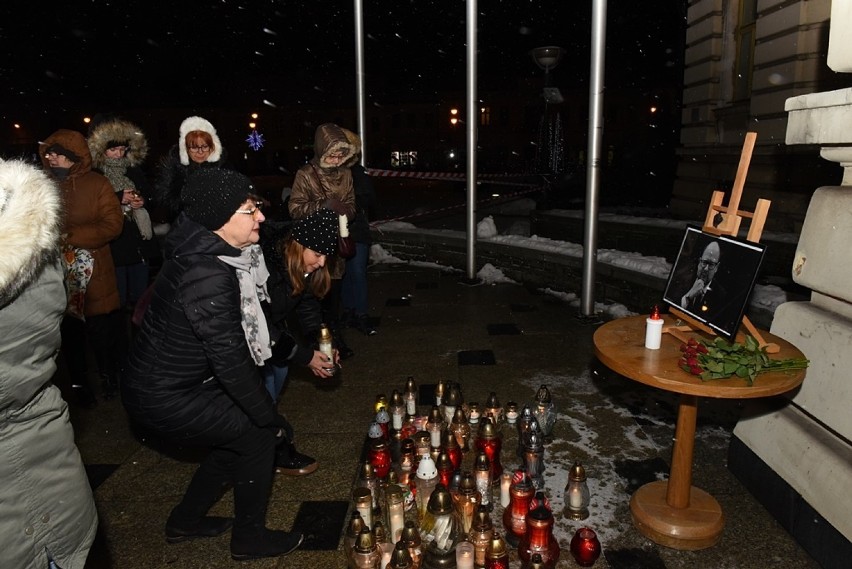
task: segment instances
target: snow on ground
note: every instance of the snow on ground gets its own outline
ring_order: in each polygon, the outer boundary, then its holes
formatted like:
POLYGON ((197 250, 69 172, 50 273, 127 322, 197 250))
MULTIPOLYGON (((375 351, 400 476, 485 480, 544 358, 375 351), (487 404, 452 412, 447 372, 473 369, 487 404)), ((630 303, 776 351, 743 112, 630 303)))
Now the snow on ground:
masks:
MULTIPOLYGON (((583 245, 536 236, 508 235, 499 235, 493 217, 487 216, 477 224, 477 238, 485 241, 582 258, 583 245)), ((643 273, 667 277, 673 267, 664 258, 608 249, 599 249, 597 253, 598 261, 643 273)), ((786 291, 775 285, 756 285, 752 294, 751 305, 773 312, 777 306, 789 300, 786 291)), ((504 275, 501 269, 487 263, 477 275, 485 284, 516 283, 504 275)), ((440 234, 464 235, 462 232, 451 230, 431 230, 419 228, 408 222, 387 222, 377 228, 399 231, 415 231, 440 234)), ((662 224, 669 225, 686 223, 669 219, 647 218, 601 214, 603 218, 635 223, 662 224)), ((379 244, 374 244, 371 249, 370 258, 373 263, 403 263, 407 262, 389 255, 379 244)), ((595 312, 617 317, 634 314, 621 304, 609 305, 596 303, 595 312)), ((566 293, 545 289, 546 292, 578 306, 580 302, 576 294, 566 293)), ((447 270, 458 270, 443 266, 413 261, 416 266, 432 266, 447 270)), ((777 240, 787 239, 784 233, 772 236, 777 240)), ((568 215, 575 212, 565 210, 568 215)))

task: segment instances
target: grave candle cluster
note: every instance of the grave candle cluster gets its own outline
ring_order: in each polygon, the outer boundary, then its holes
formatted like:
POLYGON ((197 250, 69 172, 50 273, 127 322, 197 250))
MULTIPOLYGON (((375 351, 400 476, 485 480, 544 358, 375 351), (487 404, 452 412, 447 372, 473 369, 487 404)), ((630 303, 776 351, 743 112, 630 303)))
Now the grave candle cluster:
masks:
MULTIPOLYGON (((367 426, 366 462, 362 463, 353 493, 353 510, 344 541, 348 568, 413 569, 509 567, 510 559, 517 559, 526 567, 555 568, 562 548, 568 549, 578 562, 588 563, 595 548, 587 527, 575 543, 560 545, 552 532, 556 521, 545 487, 545 448, 553 438, 558 416, 552 392, 542 384, 522 407, 510 399, 504 408, 496 391, 488 392, 483 406, 465 399, 460 383, 445 380, 419 390, 415 378, 408 377, 401 388, 391 389, 390 398, 378 393, 367 426), (505 453, 503 442, 505 433, 517 434, 517 448, 505 453), (504 462, 508 460, 512 469, 504 470, 504 462)), ((589 517, 590 495, 583 466, 575 462, 562 497, 560 514, 571 521, 589 517)))

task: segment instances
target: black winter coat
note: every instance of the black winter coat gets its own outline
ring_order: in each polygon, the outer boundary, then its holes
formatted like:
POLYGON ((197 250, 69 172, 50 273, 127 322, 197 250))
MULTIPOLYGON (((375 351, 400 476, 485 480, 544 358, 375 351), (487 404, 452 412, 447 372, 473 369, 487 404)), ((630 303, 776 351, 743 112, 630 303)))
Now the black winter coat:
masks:
POLYGON ((292 294, 293 288, 281 250, 281 246, 289 230, 290 223, 266 222, 261 225, 261 242, 267 267, 270 275, 267 281, 267 288, 271 301, 264 306, 271 340, 276 343, 270 363, 281 366, 291 363, 304 366, 308 365, 313 355, 313 348, 306 344, 313 341, 317 336, 322 322, 322 311, 320 300, 310 292, 311 278, 307 278, 308 290, 295 297, 292 294), (291 333, 288 321, 294 314, 298 319, 301 335, 306 340, 301 343, 297 340, 298 334, 291 333))
POLYGON ((181 193, 189 176, 201 169, 218 168, 232 170, 233 166, 227 161, 227 155, 224 148, 221 149, 221 158, 214 162, 204 162, 199 164, 192 161, 187 165, 181 163, 179 147, 176 145, 171 147, 167 154, 163 157, 157 167, 152 196, 155 203, 154 208, 157 212, 156 219, 171 223, 175 220, 182 209, 181 193))
MULTIPOLYGON (((156 239, 144 240, 136 224, 125 215, 122 233, 117 238, 110 242, 110 248, 114 263, 116 267, 133 265, 155 257, 159 256, 159 248, 156 239)), ((129 166, 124 174, 133 182, 137 192, 147 199, 151 191, 144 173, 139 166, 129 166)), ((117 198, 120 204, 124 192, 120 190, 115 192, 117 198)))
POLYGON ((130 356, 127 372, 121 384, 123 403, 131 418, 151 430, 169 438, 199 445, 222 444, 245 433, 253 424, 259 427, 271 426, 278 417, 270 397, 262 385, 261 375, 250 354, 241 324, 239 284, 234 269, 218 259, 218 255, 237 256, 239 251, 208 230, 181 214, 177 226, 167 235, 164 247, 165 261, 154 284, 152 298, 130 356))
POLYGON ((375 189, 371 178, 364 167, 359 164, 355 164, 351 168, 356 205, 356 213, 353 220, 349 224, 350 235, 357 243, 372 244, 372 239, 370 231, 369 222, 376 204, 376 198, 375 189))

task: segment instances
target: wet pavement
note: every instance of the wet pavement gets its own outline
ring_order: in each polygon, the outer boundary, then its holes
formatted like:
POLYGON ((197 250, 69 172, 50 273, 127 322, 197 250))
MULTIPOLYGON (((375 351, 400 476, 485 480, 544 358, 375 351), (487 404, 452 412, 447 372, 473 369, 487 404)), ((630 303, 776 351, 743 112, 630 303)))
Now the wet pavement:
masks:
MULTIPOLYGON (((562 549, 558 568, 577 567, 569 551, 570 538, 581 525, 596 530, 604 550, 594 567, 619 569, 668 568, 814 568, 818 566, 725 467, 730 434, 743 410, 737 400, 700 400, 692 482, 718 499, 727 520, 719 544, 700 551, 680 551, 658 546, 633 528, 628 505, 631 493, 643 483, 667 477, 676 415, 676 396, 619 377, 600 364, 594 356, 592 337, 601 321, 577 316, 577 309, 552 296, 515 284, 471 285, 460 282, 460 273, 429 266, 379 264, 369 269, 370 306, 379 333, 371 338, 349 329, 345 337, 356 354, 334 380, 318 380, 301 368, 293 371, 279 406, 295 426, 298 449, 317 458, 320 469, 306 477, 275 476, 267 521, 269 527, 302 530, 309 536, 304 547, 286 557, 238 563, 229 559, 229 535, 171 545, 164 540, 164 520, 181 496, 198 462, 198 453, 168 447, 156 440, 141 440, 134 435, 118 400, 102 401, 92 411, 71 405, 78 443, 92 481, 100 518, 100 531, 86 568, 202 568, 235 567, 324 569, 346 567, 341 538, 351 510, 351 497, 377 395, 403 389, 407 377, 413 376, 421 389, 420 413, 431 408, 430 389, 440 380, 458 381, 465 400, 483 402, 493 391, 501 402, 529 403, 540 385, 547 385, 559 410, 551 441, 545 445, 545 491, 555 514, 555 535, 562 549), (590 517, 579 523, 562 515, 567 472, 575 460, 585 465, 591 492, 590 517)), ((518 467, 516 428, 504 426, 502 460, 507 470, 518 467)), ((232 511, 232 496, 228 492, 210 513, 228 516, 232 511)), ((491 514, 495 527, 502 531, 501 506, 491 514)), ((516 551, 512 552, 512 568, 521 567, 516 551)))

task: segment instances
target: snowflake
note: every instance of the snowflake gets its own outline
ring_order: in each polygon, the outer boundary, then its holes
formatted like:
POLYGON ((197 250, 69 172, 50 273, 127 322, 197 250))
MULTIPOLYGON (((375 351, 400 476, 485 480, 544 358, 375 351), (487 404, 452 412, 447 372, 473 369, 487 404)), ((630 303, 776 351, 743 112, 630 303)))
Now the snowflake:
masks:
POLYGON ((246 140, 252 150, 258 151, 263 145, 265 141, 263 135, 257 132, 257 130, 253 130, 246 140))

